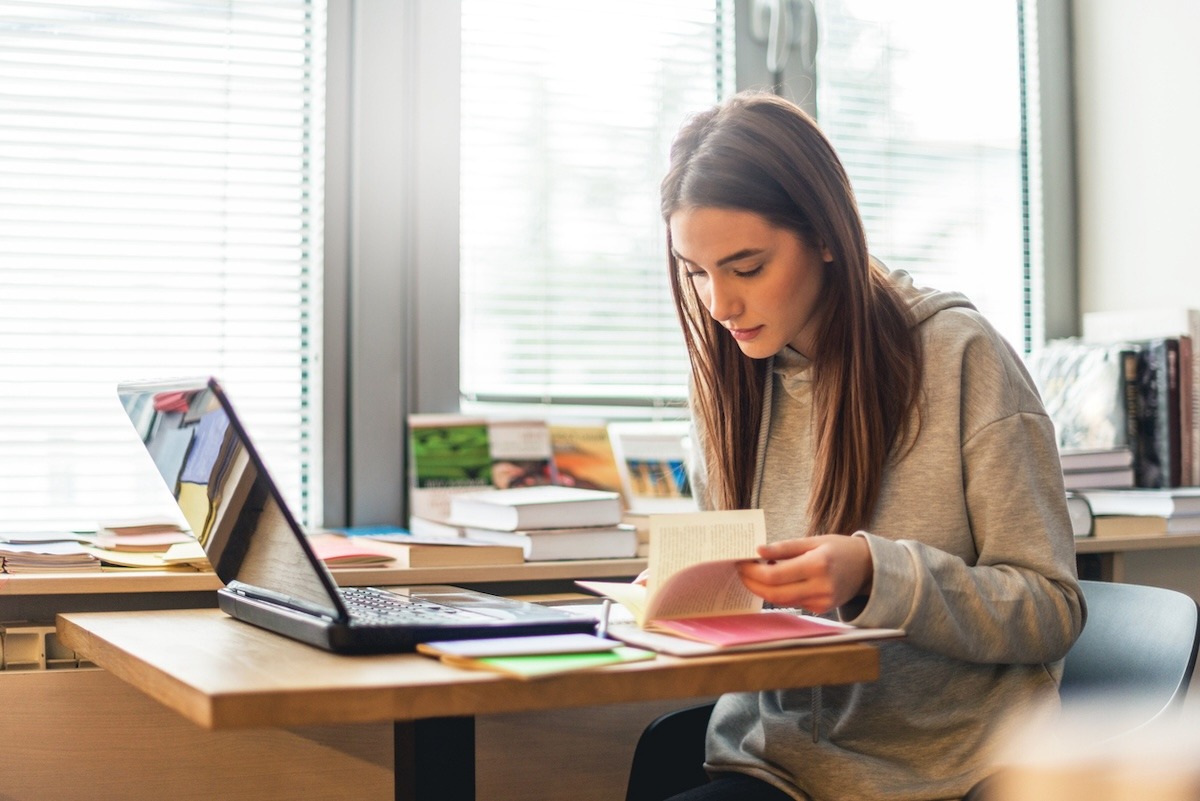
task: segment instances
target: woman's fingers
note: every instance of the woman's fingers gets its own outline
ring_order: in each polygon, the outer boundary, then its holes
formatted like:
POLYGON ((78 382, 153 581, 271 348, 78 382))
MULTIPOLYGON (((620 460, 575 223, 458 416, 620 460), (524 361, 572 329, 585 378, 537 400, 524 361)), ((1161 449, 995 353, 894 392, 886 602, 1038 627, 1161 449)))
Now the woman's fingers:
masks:
POLYGON ((742 580, 750 591, 767 601, 780 606, 796 606, 813 612, 822 613, 841 605, 862 592, 870 584, 871 564, 868 544, 861 538, 832 535, 783 541, 760 547, 760 559, 744 563, 738 567, 742 580))

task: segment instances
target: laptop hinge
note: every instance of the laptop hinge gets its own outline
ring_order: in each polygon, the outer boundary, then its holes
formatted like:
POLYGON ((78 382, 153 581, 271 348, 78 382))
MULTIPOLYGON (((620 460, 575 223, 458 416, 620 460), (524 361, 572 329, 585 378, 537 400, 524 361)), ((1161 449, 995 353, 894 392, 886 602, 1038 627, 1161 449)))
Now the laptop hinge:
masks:
POLYGON ((233 593, 247 598, 265 601, 333 622, 345 622, 344 618, 328 609, 297 598, 234 580, 228 583, 225 589, 233 593))

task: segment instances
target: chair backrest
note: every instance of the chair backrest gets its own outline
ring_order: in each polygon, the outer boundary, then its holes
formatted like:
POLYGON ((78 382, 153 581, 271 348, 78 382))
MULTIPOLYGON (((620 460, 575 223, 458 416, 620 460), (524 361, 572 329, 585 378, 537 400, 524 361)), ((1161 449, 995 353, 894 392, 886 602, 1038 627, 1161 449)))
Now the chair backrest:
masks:
POLYGON ((1141 726, 1180 707, 1192 678, 1200 642, 1200 612, 1195 601, 1183 593, 1163 588, 1107 582, 1080 581, 1088 608, 1087 620, 1081 635, 1066 657, 1061 689, 1064 710, 1102 696, 1132 703, 1141 726))
POLYGON ((637 744, 631 766, 627 789, 626 801, 658 801, 705 783, 707 779, 704 769, 706 728, 715 704, 709 702, 665 713, 650 723, 643 732, 637 744))

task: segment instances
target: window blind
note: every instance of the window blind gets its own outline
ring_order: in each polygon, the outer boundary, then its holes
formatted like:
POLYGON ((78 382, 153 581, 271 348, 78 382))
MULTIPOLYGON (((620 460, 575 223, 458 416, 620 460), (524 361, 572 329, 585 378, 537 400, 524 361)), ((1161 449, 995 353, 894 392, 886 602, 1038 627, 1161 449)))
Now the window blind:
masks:
POLYGON ((113 389, 118 380, 215 374, 225 382, 289 500, 305 519, 314 513, 318 413, 315 361, 319 339, 323 122, 324 4, 319 0, 131 0, 127 2, 0 2, 0 529, 93 528, 99 521, 177 512, 120 408, 113 389))
POLYGON ((732 4, 711 0, 613 0, 600 5, 579 0, 462 0, 461 189, 461 391, 467 400, 614 404, 684 397, 686 360, 667 281, 664 229, 658 207, 658 182, 666 168, 669 144, 687 114, 713 104, 732 84, 732 4))
POLYGON ((913 0, 903 3, 818 0, 817 104, 820 123, 844 161, 856 193, 872 252, 891 267, 908 270, 918 282, 941 289, 963 291, 1018 349, 1026 340, 1030 320, 1025 294, 1028 266, 1023 236, 1021 94, 1017 6, 1008 0, 964 3, 953 0, 913 0))

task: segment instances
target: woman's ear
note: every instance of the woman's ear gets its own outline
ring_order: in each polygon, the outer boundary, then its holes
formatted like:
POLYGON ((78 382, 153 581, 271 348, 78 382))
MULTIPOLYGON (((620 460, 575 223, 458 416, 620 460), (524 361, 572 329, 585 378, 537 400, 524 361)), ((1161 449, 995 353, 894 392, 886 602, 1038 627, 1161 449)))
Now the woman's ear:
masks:
POLYGON ((828 247, 822 247, 821 252, 824 263, 832 263, 834 259, 832 254, 828 247))

